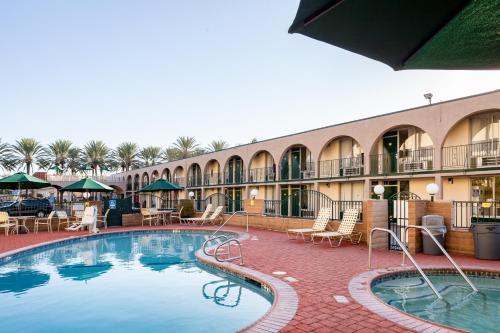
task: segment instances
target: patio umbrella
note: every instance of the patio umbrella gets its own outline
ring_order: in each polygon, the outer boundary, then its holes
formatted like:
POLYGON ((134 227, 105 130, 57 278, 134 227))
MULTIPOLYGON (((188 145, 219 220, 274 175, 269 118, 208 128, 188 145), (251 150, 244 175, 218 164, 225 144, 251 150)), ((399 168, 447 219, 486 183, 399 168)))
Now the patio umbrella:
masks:
POLYGON ((180 258, 174 256, 158 255, 144 255, 140 257, 139 261, 143 266, 155 271, 159 272, 171 266, 179 264, 183 262, 180 258))
POLYGON ((47 284, 50 279, 50 275, 34 270, 18 270, 16 271, 0 274, 0 293, 12 292, 17 294, 22 293, 30 289, 38 287, 47 284))
POLYGON ((112 268, 112 264, 108 262, 103 262, 92 265, 79 264, 62 266, 57 268, 58 272, 61 277, 70 279, 76 281, 86 281, 97 277, 103 274, 112 268))
POLYGON ((39 189, 49 187, 51 186, 50 183, 28 174, 23 172, 19 172, 1 179, 0 180, 0 189, 10 189, 14 190, 29 189, 39 189))
POLYGON ((500 0, 383 0, 375 1, 353 0, 301 0, 295 19, 289 29, 289 33, 299 33, 379 61, 388 65, 395 70, 410 69, 500 69, 500 33, 499 26, 500 0))
POLYGON ((69 185, 68 185, 61 189, 61 191, 82 192, 111 192, 115 189, 104 184, 90 178, 84 178, 69 185))
POLYGON ((169 182, 163 179, 160 179, 146 186, 139 191, 140 192, 148 192, 167 191, 176 191, 181 190, 184 188, 182 187, 177 185, 169 182))

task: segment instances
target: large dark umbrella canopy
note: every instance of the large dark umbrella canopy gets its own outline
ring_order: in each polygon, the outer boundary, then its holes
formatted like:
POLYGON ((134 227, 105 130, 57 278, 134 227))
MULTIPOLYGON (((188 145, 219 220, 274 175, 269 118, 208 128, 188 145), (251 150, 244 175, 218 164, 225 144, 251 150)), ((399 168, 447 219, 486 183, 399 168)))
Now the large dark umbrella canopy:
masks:
POLYGON ((500 0, 379 0, 375 1, 357 0, 301 0, 296 17, 289 30, 290 33, 299 33, 385 63, 396 70, 407 69, 500 69, 500 30, 499 26, 500 0))
POLYGON ((30 289, 38 287, 44 285, 48 283, 50 279, 50 275, 34 270, 19 270, 16 271, 0 274, 0 293, 12 292, 17 294, 22 293, 30 289))
POLYGON ((176 191, 181 190, 184 188, 182 187, 177 185, 169 182, 163 179, 160 179, 148 185, 141 189, 139 192, 147 192, 168 191, 176 191))
POLYGON ((86 281, 97 277, 103 274, 111 269, 113 265, 108 262, 104 262, 93 265, 78 264, 62 266, 57 268, 59 275, 64 278, 69 279, 76 281, 86 281))
POLYGON ((82 192, 111 192, 115 190, 113 188, 90 178, 84 178, 61 189, 61 191, 82 192))
POLYGON ((48 187, 52 186, 48 182, 23 172, 19 172, 1 179, 0 180, 0 189, 11 189, 15 190, 24 189, 39 189, 48 187))

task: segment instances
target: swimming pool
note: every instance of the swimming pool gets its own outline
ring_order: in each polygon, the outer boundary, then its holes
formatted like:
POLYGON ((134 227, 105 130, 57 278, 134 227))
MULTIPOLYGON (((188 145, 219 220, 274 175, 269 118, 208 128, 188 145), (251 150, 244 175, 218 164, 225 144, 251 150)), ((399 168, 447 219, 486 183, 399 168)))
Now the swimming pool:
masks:
POLYGON ((398 309, 421 318, 446 325, 475 332, 496 332, 500 326, 500 274, 494 273, 468 272, 467 275, 479 290, 479 294, 472 291, 460 275, 453 274, 451 270, 439 272, 429 272, 428 277, 442 295, 445 301, 438 300, 421 276, 414 272, 393 274, 375 279, 371 286, 372 292, 386 303, 398 309))
POLYGON ((232 332, 245 327, 263 316, 271 308, 272 296, 261 288, 198 263, 194 255, 209 234, 200 232, 136 232, 104 235, 86 240, 76 240, 15 256, 0 265, 0 319, 2 332, 135 332, 232 332))

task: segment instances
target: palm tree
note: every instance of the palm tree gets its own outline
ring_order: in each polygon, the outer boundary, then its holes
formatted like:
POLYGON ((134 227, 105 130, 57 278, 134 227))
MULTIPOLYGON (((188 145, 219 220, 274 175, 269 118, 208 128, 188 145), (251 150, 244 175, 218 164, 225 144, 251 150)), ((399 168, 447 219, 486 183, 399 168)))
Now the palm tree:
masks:
POLYGON ((68 152, 67 164, 67 168, 71 171, 71 174, 76 174, 80 169, 83 163, 82 156, 82 152, 80 148, 76 147, 71 147, 68 152))
POLYGON ((207 148, 208 151, 213 152, 218 151, 229 148, 229 144, 226 141, 222 140, 213 140, 209 145, 207 148))
POLYGON ((162 157, 161 147, 153 146, 147 146, 149 147, 145 147, 140 151, 139 155, 141 159, 142 159, 145 166, 148 166, 156 164, 162 157))
POLYGON ((68 158, 69 152, 72 147, 72 141, 59 139, 48 145, 47 153, 52 163, 55 167, 57 173, 62 173, 65 169, 68 158))
POLYGON ((6 171, 9 171, 13 169, 14 165, 13 161, 13 157, 11 153, 11 148, 9 144, 7 143, 2 143, 0 138, 0 169, 2 169, 6 171))
POLYGON ((118 163, 121 167, 123 171, 129 171, 131 167, 139 166, 138 165, 139 146, 135 143, 129 142, 124 142, 117 146, 115 153, 115 158, 118 163))
POLYGON ((32 167, 34 163, 36 163, 39 158, 43 157, 45 152, 44 148, 41 143, 36 140, 32 138, 22 138, 10 147, 14 156, 14 161, 15 165, 20 166, 25 166, 28 174, 32 171, 32 167))
POLYGON ((179 150, 175 148, 170 147, 168 148, 167 148, 163 154, 163 158, 167 161, 171 162, 172 161, 179 160, 180 158, 180 154, 179 150))
POLYGON ((176 149, 180 159, 188 158, 188 157, 192 156, 195 149, 199 147, 199 145, 194 137, 184 136, 180 136, 173 144, 172 148, 176 149))
POLYGON ((83 152, 83 156, 87 163, 91 166, 93 175, 97 175, 97 169, 100 169, 101 175, 105 166, 110 153, 110 150, 103 141, 97 140, 90 140, 84 147, 83 152))

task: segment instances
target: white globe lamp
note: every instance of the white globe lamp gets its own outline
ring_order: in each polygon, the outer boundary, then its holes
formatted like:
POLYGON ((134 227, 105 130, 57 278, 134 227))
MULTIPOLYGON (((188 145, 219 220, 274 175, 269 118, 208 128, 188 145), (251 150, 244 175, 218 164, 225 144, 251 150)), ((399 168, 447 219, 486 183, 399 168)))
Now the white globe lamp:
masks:
POLYGON ((374 190, 375 194, 379 196, 379 199, 382 199, 382 196, 385 190, 384 186, 379 184, 374 187, 374 190))
POLYGON ((426 186, 426 191, 431 197, 431 201, 434 201, 434 197, 439 191, 439 187, 438 185, 434 183, 431 183, 426 186))
POLYGON ((250 196, 252 200, 256 198, 258 195, 258 190, 256 189, 252 189, 250 192, 250 196))
POLYGON ((188 195, 190 199, 194 199, 195 195, 196 194, 192 191, 191 190, 188 194, 188 195))

